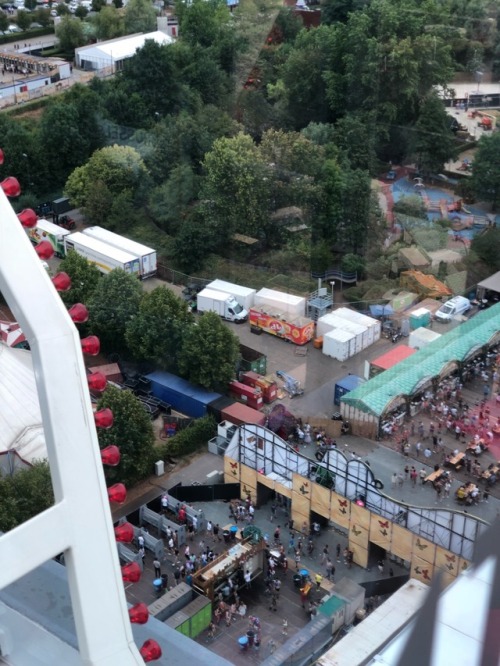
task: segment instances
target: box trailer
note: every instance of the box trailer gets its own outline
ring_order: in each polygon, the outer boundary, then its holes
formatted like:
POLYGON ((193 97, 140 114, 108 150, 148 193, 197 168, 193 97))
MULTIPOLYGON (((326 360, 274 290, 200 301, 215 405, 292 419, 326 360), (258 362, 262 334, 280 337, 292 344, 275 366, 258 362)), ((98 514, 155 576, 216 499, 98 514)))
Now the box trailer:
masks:
POLYGON ((335 329, 330 331, 323 336, 323 354, 327 355, 340 361, 345 361, 356 353, 355 350, 355 335, 347 331, 339 329, 335 329))
POLYGON ((267 369, 267 356, 258 351, 241 344, 240 345, 240 354, 241 358, 239 364, 239 371, 247 371, 251 370, 265 376, 267 369))
POLYGON ((252 371, 248 371, 240 374, 240 381, 245 384, 254 388, 259 388, 262 392, 264 403, 269 404, 273 402, 277 399, 277 391, 278 389, 276 381, 261 375, 252 371))
POLYGON ((157 274, 157 254, 155 250, 144 245, 98 226, 91 226, 82 231, 87 236, 106 243, 111 246, 122 250, 138 258, 140 263, 140 276, 142 280, 157 274))
POLYGON ((256 290, 221 280, 217 279, 207 285, 207 288, 233 296, 240 306, 248 312, 250 308, 254 305, 256 290))
POLYGON ((28 229, 28 235, 32 243, 36 245, 45 240, 49 241, 54 249, 54 253, 56 257, 61 258, 65 257, 65 251, 64 238, 71 233, 70 232, 51 222, 43 219, 38 219, 35 227, 28 229))
MULTIPOLYGON (((334 312, 326 315, 318 319, 317 326, 317 336, 320 337, 333 330, 340 330, 347 331, 355 335, 355 353, 358 353, 370 345, 370 337, 367 327, 339 316, 334 312)), ((373 342, 373 334, 371 339, 373 342)))
POLYGON ((197 294, 197 310, 199 313, 208 312, 214 312, 226 320, 238 323, 245 322, 248 318, 248 312, 238 303, 234 297, 226 293, 217 291, 213 289, 206 288, 197 294))
POLYGON ((369 345, 379 340, 381 336, 381 322, 374 318, 347 307, 342 307, 335 310, 334 314, 341 317, 346 320, 366 326, 368 330, 369 345))
POLYGON ((257 410, 262 409, 264 404, 263 400, 262 391, 258 388, 253 388, 237 381, 232 381, 229 385, 229 393, 238 400, 257 410))
POLYGON ((288 315, 286 312, 278 311, 268 308, 261 308, 256 306, 250 310, 250 322, 252 329, 257 331, 261 330, 268 333, 284 339, 298 345, 303 345, 308 343, 314 336, 314 331, 315 325, 313 321, 305 317, 297 317, 288 315))
POLYGON ((259 411, 245 404, 234 402, 233 404, 223 409, 221 413, 223 419, 226 421, 238 426, 245 424, 265 425, 266 415, 259 411))
POLYGON ((64 237, 65 253, 73 250, 95 265, 102 273, 106 274, 117 268, 121 269, 128 273, 139 277, 140 273, 140 263, 138 258, 124 251, 109 245, 99 240, 86 236, 80 232, 75 232, 64 237))
POLYGON ((292 294, 264 288, 255 294, 255 306, 264 311, 268 308, 272 310, 281 312, 292 318, 300 317, 305 315, 306 299, 292 294))
POLYGON ((214 392, 192 384, 186 380, 167 372, 161 371, 156 371, 145 376, 151 383, 151 388, 153 396, 171 405, 173 409, 191 417, 202 417, 207 413, 209 404, 221 397, 221 394, 214 392))

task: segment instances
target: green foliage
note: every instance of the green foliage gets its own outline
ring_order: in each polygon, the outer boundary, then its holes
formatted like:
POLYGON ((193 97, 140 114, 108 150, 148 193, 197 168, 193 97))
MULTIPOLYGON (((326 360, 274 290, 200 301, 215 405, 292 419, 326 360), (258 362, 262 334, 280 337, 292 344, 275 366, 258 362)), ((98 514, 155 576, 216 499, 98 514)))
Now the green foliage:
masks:
POLYGON ((236 364, 239 354, 239 339, 222 321, 218 315, 212 312, 207 312, 200 317, 196 326, 191 326, 186 332, 181 350, 179 354, 178 363, 181 373, 190 381, 209 389, 225 389, 229 381, 234 378, 236 364))
POLYGON ((416 195, 403 196, 398 201, 394 203, 393 209, 395 213, 406 215, 417 218, 426 219, 426 209, 422 197, 416 194, 416 195))
POLYGON ((34 462, 31 468, 18 471, 12 476, 0 477, 0 531, 6 532, 23 523, 52 506, 54 501, 49 465, 46 461, 34 462))
POLYGON ((34 20, 44 27, 51 25, 52 21, 49 10, 44 8, 38 8, 34 15, 34 20))
POLYGON ((57 38, 58 38, 61 50, 65 52, 69 52, 74 51, 75 48, 82 46, 85 42, 82 20, 74 18, 69 14, 64 16, 56 27, 55 32, 57 38))
POLYGON ((478 149, 475 155, 473 169, 472 184, 477 198, 491 203, 494 211, 499 201, 500 193, 500 133, 496 132, 490 136, 482 136, 478 144, 478 149))
POLYGON ((365 267, 363 259, 359 255, 351 254, 345 254, 342 258, 341 264, 342 270, 353 273, 356 272, 362 274, 365 267))
POLYGON ((110 5, 102 8, 93 18, 93 22, 96 29, 96 37, 100 40, 111 40, 124 34, 123 18, 114 5, 110 5))
POLYGON ((169 439, 166 444, 158 448, 159 457, 164 459, 168 457, 182 457, 194 452, 206 446, 208 441, 216 435, 217 430, 215 420, 210 415, 194 420, 187 428, 179 431, 176 435, 169 439))
POLYGON ((194 174, 192 168, 187 164, 181 164, 173 169, 167 181, 162 185, 151 192, 148 204, 149 211, 155 221, 163 228, 170 231, 180 226, 182 220, 186 218, 190 206, 196 198, 199 187, 199 177, 194 174))
POLYGON ((66 292, 62 292, 61 296, 65 304, 69 306, 79 303, 88 304, 93 295, 101 276, 101 274, 95 265, 90 263, 83 257, 78 254, 73 250, 70 250, 67 255, 60 264, 59 270, 67 273, 71 279, 72 284, 70 290, 66 292))
POLYGON ((95 152, 84 166, 78 167, 70 174, 65 186, 65 192, 75 206, 80 206, 93 216, 92 220, 96 221, 97 211, 101 212, 99 222, 103 222, 106 216, 110 213, 114 198, 128 191, 135 200, 142 197, 148 182, 148 173, 143 161, 136 150, 128 146, 113 145, 103 148, 95 152))
POLYGON ((187 273, 192 273, 194 266, 198 271, 205 266, 210 254, 222 246, 226 238, 223 225, 219 225, 209 214, 209 205, 202 204, 183 220, 174 242, 174 254, 176 266, 187 273))
POLYGON ((441 99, 433 92, 423 102, 411 143, 413 152, 417 157, 418 169, 427 174, 436 174, 442 171, 446 162, 455 157, 456 153, 454 136, 450 128, 450 119, 441 99))
POLYGON ((131 319, 126 328, 126 340, 129 348, 135 358, 154 362, 156 366, 175 371, 177 352, 181 348, 183 339, 192 323, 192 316, 189 312, 187 304, 179 298, 168 288, 161 286, 143 295, 137 314, 131 319))
POLYGON ((103 394, 98 403, 98 409, 110 408, 113 413, 114 421, 112 428, 98 431, 99 444, 101 448, 114 444, 120 448, 121 458, 119 465, 113 468, 105 467, 105 473, 108 484, 122 482, 129 488, 151 474, 155 457, 153 428, 150 420, 140 401, 128 390, 122 391, 114 387, 109 387, 103 394))
POLYGON ((9 19, 6 13, 2 11, 0 13, 0 32, 3 32, 2 33, 6 31, 9 25, 9 19))
POLYGON ((472 242, 471 249, 476 256, 489 267, 491 272, 495 272, 500 270, 500 254, 498 251, 500 240, 500 229, 496 227, 488 229, 486 232, 475 237, 472 242))
POLYGON ((85 19, 89 12, 88 9, 83 6, 80 5, 76 8, 75 13, 75 17, 81 20, 85 19))
POLYGON ((104 351, 123 352, 126 348, 125 332, 130 322, 138 313, 140 303, 143 292, 139 281, 136 276, 127 273, 120 269, 116 269, 101 278, 88 303, 89 315, 89 323, 93 332, 100 338, 101 347, 104 351))
POLYGON ((32 21, 31 14, 23 10, 18 10, 17 15, 17 23, 20 29, 26 32, 30 26, 32 21))
POLYGON ((124 16, 124 26, 126 34, 143 33, 153 32, 156 28, 156 13, 150 0, 129 0, 125 9, 124 16))

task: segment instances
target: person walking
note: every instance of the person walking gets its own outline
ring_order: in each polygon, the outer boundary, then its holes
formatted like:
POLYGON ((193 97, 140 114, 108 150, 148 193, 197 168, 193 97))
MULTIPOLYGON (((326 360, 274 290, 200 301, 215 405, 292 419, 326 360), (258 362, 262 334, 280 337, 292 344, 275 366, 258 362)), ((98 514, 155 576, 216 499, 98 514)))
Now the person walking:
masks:
POLYGON ((323 565, 329 558, 329 549, 328 544, 325 544, 324 548, 323 548, 320 560, 320 564, 323 565))
POLYGON ((410 472, 410 476, 411 482, 413 487, 416 487, 418 474, 415 468, 416 467, 412 467, 410 472))
POLYGON ((340 562, 341 549, 341 545, 338 543, 336 547, 336 552, 337 562, 340 562))
POLYGON ((421 453, 422 445, 420 441, 421 440, 418 440, 415 445, 416 457, 418 459, 421 453))
POLYGON ((326 564, 326 576, 329 581, 333 579, 335 574, 335 566, 334 566, 332 561, 328 557, 326 564))
POLYGON ((213 531, 214 539, 217 539, 220 543, 221 539, 219 534, 220 530, 220 527, 218 523, 213 526, 213 531))
POLYGON ((321 574, 319 574, 319 573, 315 575, 315 581, 317 590, 319 590, 320 589, 323 578, 321 574))
POLYGON ((396 472, 394 472, 391 478, 391 484, 392 488, 396 488, 398 483, 398 476, 396 472))
POLYGON ((422 486, 425 482, 425 480, 427 476, 427 471, 423 468, 422 468, 419 473, 420 478, 422 486))
POLYGON ((161 578, 161 564, 160 562, 156 557, 153 561, 153 563, 155 578, 161 578))
POLYGON ((139 549, 138 553, 141 558, 141 559, 144 565, 145 559, 145 550, 144 546, 141 546, 139 549))

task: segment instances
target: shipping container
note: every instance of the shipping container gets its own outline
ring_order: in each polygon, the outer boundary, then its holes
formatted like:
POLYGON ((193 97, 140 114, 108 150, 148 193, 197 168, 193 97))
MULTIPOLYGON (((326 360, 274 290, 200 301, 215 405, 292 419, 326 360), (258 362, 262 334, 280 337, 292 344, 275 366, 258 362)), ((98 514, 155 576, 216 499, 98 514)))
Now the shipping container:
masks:
POLYGON ((333 313, 347 320, 367 327, 369 344, 371 344, 379 340, 381 336, 381 322, 374 318, 356 311, 350 308, 342 307, 335 310, 333 313))
POLYGON ((241 307, 247 311, 254 305, 256 290, 221 280, 217 279, 207 285, 207 288, 228 294, 233 296, 237 302, 241 305, 241 307))
POLYGON ((253 388, 237 381, 232 381, 229 385, 229 393, 236 398, 236 399, 257 410, 262 409, 264 404, 261 390, 257 388, 253 388))
POLYGON ((252 387, 261 389, 263 396, 264 403, 268 404, 277 399, 277 384, 275 380, 261 375, 252 371, 248 371, 240 374, 240 381, 245 384, 252 387))
POLYGON ((353 334, 356 338, 354 343, 355 349, 351 355, 358 353, 369 346, 369 335, 367 327, 357 323, 355 323, 337 315, 336 311, 323 316, 317 320, 317 336, 324 336, 329 332, 336 330, 346 331, 353 334))
POLYGON ((139 259, 140 263, 140 277, 144 279, 155 275, 157 271, 157 254, 155 250, 125 237, 97 226, 92 226, 83 230, 83 234, 106 243, 111 246, 125 251, 139 259))
POLYGON ((338 329, 335 329, 330 331, 323 336, 323 354, 327 355, 340 361, 345 361, 356 353, 355 350, 355 337, 352 333, 338 329))
POLYGON ((224 420, 222 416, 222 410, 225 408, 235 404, 234 399, 224 395, 207 405, 207 414, 213 416, 217 423, 224 420))
POLYGON ((204 416, 207 412, 208 405, 222 396, 220 394, 192 384, 186 380, 165 371, 156 371, 145 376, 151 383, 151 388, 153 396, 171 405, 173 409, 181 413, 195 418, 204 416))
POLYGON ((255 305, 264 311, 268 308, 281 312, 294 317, 303 317, 305 314, 306 298, 297 296, 283 292, 264 288, 255 294, 255 305))
POLYGON ((263 353, 248 347, 244 345, 240 344, 240 351, 241 359, 239 365, 239 371, 246 371, 251 370, 265 376, 267 369, 267 357, 263 353))
POLYGON ((362 384, 365 380, 360 377, 355 375, 349 374, 336 382, 334 390, 334 404, 339 406, 341 403, 341 397, 346 394, 353 390, 362 384))
POLYGON ((438 333, 427 328, 421 328, 411 331, 409 338, 409 347, 416 349, 420 349, 425 346, 429 344, 442 336, 438 333))
POLYGON ((266 415, 259 411, 250 407, 250 406, 235 401, 232 405, 224 408, 221 412, 222 418, 226 421, 238 426, 245 424, 265 425, 266 419, 266 415))

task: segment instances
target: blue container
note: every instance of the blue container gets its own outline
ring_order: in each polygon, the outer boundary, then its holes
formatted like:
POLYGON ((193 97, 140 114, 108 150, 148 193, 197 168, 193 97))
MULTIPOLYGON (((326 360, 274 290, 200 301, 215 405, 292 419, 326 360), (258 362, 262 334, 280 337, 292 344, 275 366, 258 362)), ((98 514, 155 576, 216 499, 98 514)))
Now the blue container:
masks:
POLYGON ((238 527, 236 526, 231 526, 230 529, 230 534, 232 539, 235 539, 238 531, 238 527))
POLYGON ((207 412, 207 408, 209 404, 221 397, 221 394, 216 393, 194 385, 186 380, 167 372, 161 371, 156 371, 146 376, 151 383, 151 388, 153 396, 170 404, 175 410, 194 418, 203 417, 207 412))
POLYGON ((334 395, 334 405, 340 405, 342 396, 357 388, 359 386, 366 380, 358 376, 350 374, 346 376, 341 379, 335 384, 334 395))
POLYGON ((305 569, 300 569, 299 572, 300 576, 304 577, 302 578, 307 578, 309 575, 309 571, 305 569))
POLYGON ((238 641, 240 648, 242 651, 246 651, 248 647, 248 638, 247 636, 243 636, 239 638, 238 641))

